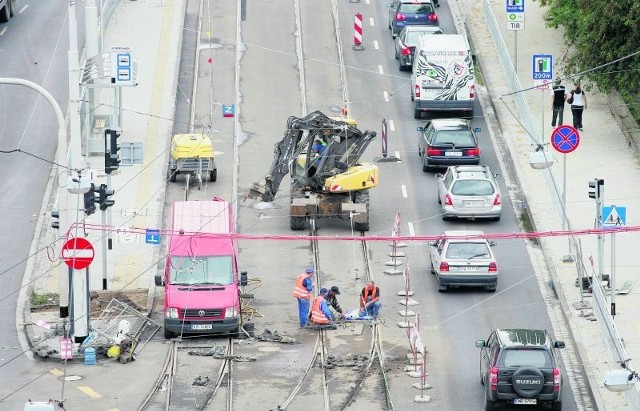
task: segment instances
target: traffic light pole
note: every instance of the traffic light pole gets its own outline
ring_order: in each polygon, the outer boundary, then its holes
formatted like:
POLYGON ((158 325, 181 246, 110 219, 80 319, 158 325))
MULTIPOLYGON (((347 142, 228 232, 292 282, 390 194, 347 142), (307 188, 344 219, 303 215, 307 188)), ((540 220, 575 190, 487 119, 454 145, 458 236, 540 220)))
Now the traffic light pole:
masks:
POLYGON ((107 227, 107 210, 102 210, 101 213, 102 223, 101 239, 102 247, 102 289, 107 291, 107 231, 106 233, 107 227))

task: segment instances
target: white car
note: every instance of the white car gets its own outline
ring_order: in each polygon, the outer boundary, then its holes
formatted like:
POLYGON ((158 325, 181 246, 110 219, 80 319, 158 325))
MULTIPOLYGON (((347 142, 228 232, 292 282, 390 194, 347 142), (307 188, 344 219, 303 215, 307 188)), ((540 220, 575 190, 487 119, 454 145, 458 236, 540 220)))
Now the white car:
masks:
POLYGON ((442 292, 447 291, 448 287, 471 286, 480 286, 491 292, 496 292, 498 277, 498 266, 491 248, 496 243, 487 241, 482 231, 460 231, 445 231, 437 241, 429 242, 431 268, 431 272, 436 275, 438 282, 438 291, 442 292))
POLYGON ((438 181, 438 203, 441 204, 443 220, 454 218, 491 219, 495 221, 500 221, 502 207, 501 194, 495 176, 491 171, 489 166, 450 166, 444 175, 436 174, 438 181))

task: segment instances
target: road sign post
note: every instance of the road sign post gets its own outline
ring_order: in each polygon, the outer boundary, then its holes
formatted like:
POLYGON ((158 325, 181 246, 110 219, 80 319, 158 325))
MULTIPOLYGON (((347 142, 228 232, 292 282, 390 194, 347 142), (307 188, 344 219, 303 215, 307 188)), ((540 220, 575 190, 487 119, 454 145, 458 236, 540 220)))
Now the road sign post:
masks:
POLYGON ((525 12, 524 4, 524 0, 506 0, 507 26, 507 30, 511 31, 515 31, 514 36, 514 69, 517 74, 518 67, 517 60, 518 62, 517 43, 517 35, 518 31, 524 30, 524 10, 525 12))
MULTIPOLYGON (((567 184, 566 182, 567 174, 566 168, 567 154, 572 152, 578 147, 580 140, 580 136, 577 130, 573 127, 566 125, 562 125, 553 130, 551 137, 551 144, 555 150, 563 154, 563 185, 562 192, 563 230, 566 230, 568 225, 567 218, 566 202, 567 184)), ((569 254, 563 257, 563 262, 570 262, 574 261, 572 254, 571 240, 569 237, 569 254)))
MULTIPOLYGON (((601 226, 603 228, 607 228, 614 229, 626 227, 626 207, 618 207, 613 205, 603 207, 601 226)), ((615 236, 615 231, 612 231, 611 236, 611 266, 610 281, 609 285, 610 291, 611 317, 615 317, 616 313, 616 304, 615 300, 616 290, 615 265, 616 259, 615 236)))
POLYGON ((70 269, 70 309, 71 333, 74 337, 74 342, 81 343, 88 334, 90 318, 90 298, 89 275, 88 268, 94 259, 95 253, 93 246, 89 241, 81 237, 76 237, 68 240, 63 246, 61 252, 61 256, 64 262, 70 269), (84 279, 78 270, 86 269, 84 273, 84 279))

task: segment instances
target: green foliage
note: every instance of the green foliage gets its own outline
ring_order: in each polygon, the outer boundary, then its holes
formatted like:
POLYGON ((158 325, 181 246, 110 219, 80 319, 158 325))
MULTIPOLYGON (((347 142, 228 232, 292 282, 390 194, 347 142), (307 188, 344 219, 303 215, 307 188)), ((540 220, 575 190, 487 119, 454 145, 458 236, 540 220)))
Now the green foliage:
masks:
MULTIPOLYGON (((561 26, 565 29, 565 41, 572 51, 566 62, 565 75, 580 73, 640 51, 640 30, 636 30, 640 25, 640 2, 621 0, 539 0, 543 6, 550 6, 547 15, 547 26, 554 28, 561 26)), ((615 89, 625 96, 638 93, 640 89, 640 54, 590 72, 583 75, 605 92, 615 89)))

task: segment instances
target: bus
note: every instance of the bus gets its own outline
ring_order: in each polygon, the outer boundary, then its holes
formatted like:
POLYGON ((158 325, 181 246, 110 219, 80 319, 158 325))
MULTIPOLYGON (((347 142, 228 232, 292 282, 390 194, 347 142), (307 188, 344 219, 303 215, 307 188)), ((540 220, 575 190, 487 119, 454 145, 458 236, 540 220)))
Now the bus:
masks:
POLYGON ((221 198, 216 197, 211 201, 187 201, 175 202, 171 209, 169 238, 167 244, 167 254, 164 274, 155 276, 155 285, 164 287, 165 294, 164 305, 164 334, 166 339, 185 334, 234 334, 238 332, 242 324, 240 301, 240 286, 246 285, 246 272, 238 274, 237 255, 237 247, 233 238, 223 235, 234 233, 233 211, 230 204, 221 198))

